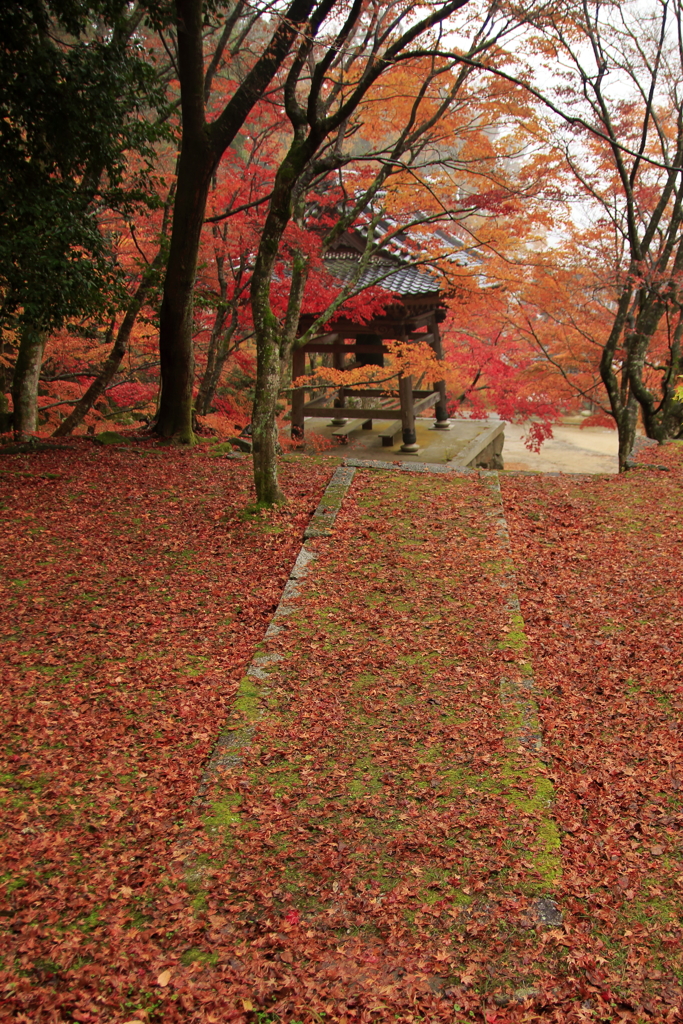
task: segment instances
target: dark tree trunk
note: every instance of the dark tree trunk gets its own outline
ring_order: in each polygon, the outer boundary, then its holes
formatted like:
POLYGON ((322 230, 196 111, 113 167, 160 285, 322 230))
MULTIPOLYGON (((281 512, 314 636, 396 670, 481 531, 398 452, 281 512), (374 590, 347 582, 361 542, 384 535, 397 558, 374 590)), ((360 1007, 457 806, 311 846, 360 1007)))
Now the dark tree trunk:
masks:
MULTIPOLYGON (((664 429, 666 439, 680 438, 683 430, 683 402, 677 398, 677 390, 680 376, 683 372, 683 362, 681 350, 681 343, 683 336, 683 310, 678 310, 678 321, 674 329, 670 350, 669 363, 661 384, 662 392, 662 397, 660 414, 664 429)), ((648 429, 649 425, 643 408, 643 415, 648 436, 652 436, 648 429)))
POLYGON ((191 443, 193 439, 192 421, 194 370, 193 338, 194 286, 201 232, 214 161, 207 139, 195 138, 198 133, 184 132, 176 188, 173 226, 160 315, 160 336, 159 340, 161 387, 160 403, 154 426, 155 431, 163 437, 177 437, 182 443, 191 443))
POLYGON ((207 365, 198 392, 196 403, 196 411, 198 415, 207 415, 210 411, 226 360, 231 352, 231 344, 236 325, 232 323, 225 327, 226 311, 223 315, 219 315, 212 331, 207 360, 207 365))
MULTIPOLYGON (((0 434, 10 431, 13 417, 9 409, 8 394, 10 393, 12 376, 10 368, 4 361, 0 361, 0 434)), ((10 346, 5 342, 0 331, 0 354, 8 354, 11 350, 10 346)))
POLYGON ((633 288, 626 288, 622 293, 609 337, 603 349, 600 362, 600 374, 609 398, 611 411, 617 427, 618 435, 618 465, 620 473, 627 471, 630 466, 637 421, 638 404, 630 385, 627 368, 623 364, 618 375, 615 369, 615 360, 618 344, 630 320, 633 292, 633 288))
POLYGON ((19 350, 15 365, 12 386, 13 412, 13 427, 15 438, 19 440, 25 439, 36 431, 38 414, 38 387, 43 355, 47 336, 45 332, 30 326, 25 326, 22 331, 19 350))
MULTIPOLYGON (((220 159, 241 128, 246 118, 275 75, 316 5, 315 0, 294 0, 278 19, 271 39, 218 118, 210 124, 206 123, 203 36, 203 0, 176 0, 177 40, 183 131, 174 206, 173 225, 160 318, 160 355, 161 389, 159 408, 153 429, 163 437, 176 437, 184 443, 192 443, 192 394, 194 378, 193 331, 193 294, 201 233, 211 178, 220 159)), ((334 6, 334 0, 322 0, 316 14, 321 18, 334 6)))
MULTIPOLYGON (((199 388, 196 403, 196 412, 200 415, 208 415, 220 380, 224 365, 231 351, 231 343, 238 326, 238 295, 242 290, 236 286, 242 281, 245 265, 242 259, 235 280, 235 289, 232 300, 228 303, 228 283, 225 270, 225 256, 217 256, 216 263, 220 299, 208 347, 206 367, 199 388)), ((221 239, 220 229, 214 226, 214 237, 221 239)))
POLYGON ((679 434, 683 420, 683 403, 676 400, 676 387, 681 369, 681 339, 683 332, 683 313, 676 299, 678 288, 672 283, 677 281, 683 271, 683 245, 679 245, 672 269, 672 282, 657 289, 651 288, 645 292, 640 302, 632 333, 628 340, 627 369, 631 389, 640 405, 647 436, 661 443, 679 434), (645 381, 646 359, 653 339, 665 316, 670 317, 677 314, 677 322, 672 332, 669 324, 670 337, 668 362, 660 379, 660 395, 653 394, 645 381))

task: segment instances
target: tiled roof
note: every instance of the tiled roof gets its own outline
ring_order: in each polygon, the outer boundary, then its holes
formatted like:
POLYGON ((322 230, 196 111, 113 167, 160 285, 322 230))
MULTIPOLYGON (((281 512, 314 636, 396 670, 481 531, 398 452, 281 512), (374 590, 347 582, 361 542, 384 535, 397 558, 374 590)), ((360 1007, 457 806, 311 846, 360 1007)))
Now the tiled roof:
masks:
MULTIPOLYGON (((414 266, 406 265, 402 266, 392 261, 376 259, 371 261, 363 272, 356 286, 358 290, 376 285, 388 291, 406 296, 423 295, 435 295, 439 293, 439 282, 435 275, 414 266)), ((350 280, 356 273, 360 256, 354 254, 331 253, 324 258, 326 268, 331 275, 345 281, 350 280)))

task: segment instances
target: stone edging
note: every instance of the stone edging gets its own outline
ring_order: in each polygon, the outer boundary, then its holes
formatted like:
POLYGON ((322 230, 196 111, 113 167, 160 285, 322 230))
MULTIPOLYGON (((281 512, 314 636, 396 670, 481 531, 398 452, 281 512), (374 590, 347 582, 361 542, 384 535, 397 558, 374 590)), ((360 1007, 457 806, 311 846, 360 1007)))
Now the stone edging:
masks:
POLYGON ((304 532, 304 539, 329 536, 346 494, 355 475, 355 468, 346 468, 356 465, 350 461, 348 463, 338 467, 329 482, 320 502, 304 532))
MULTIPOLYGON (((267 694, 268 666, 280 660, 278 654, 263 652, 253 656, 238 689, 233 711, 220 733, 203 773, 194 802, 195 807, 200 805, 210 784, 223 770, 235 768, 241 762, 241 751, 250 744, 259 714, 254 706, 253 689, 258 684, 259 694, 267 694)), ((355 468, 338 467, 330 480, 319 504, 304 532, 304 542, 294 563, 280 600, 264 636, 266 643, 283 629, 282 619, 293 612, 301 581, 307 576, 317 556, 314 546, 306 542, 330 535, 337 516, 355 475, 355 468)))
MULTIPOLYGON (((538 708, 533 695, 535 684, 532 672, 528 671, 523 682, 502 681, 500 695, 503 706, 510 710, 517 720, 517 728, 511 737, 516 744, 537 752, 543 750, 543 740, 538 713, 538 708)), ((516 579, 509 531, 504 512, 499 478, 497 471, 482 471, 481 476, 488 485, 498 504, 498 512, 496 516, 497 535, 504 550, 507 563, 501 575, 500 581, 508 592, 506 607, 512 617, 516 632, 524 634, 524 622, 519 599, 516 590, 516 579)))
MULTIPOLYGON (((507 744, 512 751, 526 752, 530 759, 526 770, 533 771, 533 758, 540 769, 547 761, 535 694, 536 684, 530 662, 526 667, 521 680, 501 679, 499 694, 503 713, 503 729, 507 744)), ((509 530, 505 515, 498 471, 481 470, 480 478, 490 489, 498 506, 495 517, 496 532, 504 552, 505 564, 501 571, 499 580, 508 596, 505 606, 510 614, 515 635, 524 645, 528 644, 520 601, 517 593, 516 576, 509 530)), ((562 914, 554 900, 544 894, 533 899, 532 908, 540 923, 548 927, 559 927, 562 923, 562 914)), ((544 801, 549 809, 554 802, 554 788, 548 778, 544 777, 544 801)))
POLYGON ((374 470, 423 473, 428 472, 440 474, 449 474, 453 473, 464 474, 478 472, 472 469, 445 464, 417 462, 405 462, 401 461, 389 462, 349 458, 344 460, 344 466, 374 470))

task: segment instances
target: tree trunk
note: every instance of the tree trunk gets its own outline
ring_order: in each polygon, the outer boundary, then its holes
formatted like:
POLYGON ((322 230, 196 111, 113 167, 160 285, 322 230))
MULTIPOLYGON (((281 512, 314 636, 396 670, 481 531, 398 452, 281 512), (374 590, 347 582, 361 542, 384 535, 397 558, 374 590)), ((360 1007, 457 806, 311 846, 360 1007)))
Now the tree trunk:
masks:
MULTIPOLYGON (((648 437, 661 443, 679 434, 683 420, 683 403, 676 400, 676 387, 681 369, 681 339, 683 332, 683 313, 674 301, 670 293, 661 294, 650 288, 641 302, 633 331, 628 339, 626 364, 631 389, 641 407, 644 427, 648 437), (665 316, 673 311, 678 312, 678 321, 670 338, 668 363, 660 381, 660 397, 653 393, 644 380, 647 355, 656 332, 665 316)), ((674 264, 673 273, 678 276, 683 268, 683 245, 674 264)))
POLYGON ((632 467, 632 454, 635 441, 638 410, 638 402, 630 390, 626 402, 619 412, 617 420, 618 438, 618 465, 620 474, 626 471, 632 467))
POLYGON ((223 329, 226 311, 222 309, 218 309, 212 329, 207 352, 207 363, 199 387, 195 407, 196 413, 201 416, 207 415, 209 411, 227 354, 227 340, 223 329))
POLYGON ((30 326, 25 326, 22 331, 20 345, 14 370, 12 386, 14 436, 18 440, 25 440, 37 430, 38 405, 37 401, 39 380, 43 354, 47 338, 46 333, 30 326))
POLYGON ((300 252, 295 253, 285 323, 281 326, 271 308, 270 295, 273 273, 281 241, 292 214, 293 192, 312 150, 311 142, 304 143, 296 136, 276 175, 268 213, 262 233, 251 283, 251 305, 257 348, 257 372, 253 419, 254 442, 253 447, 255 485, 258 501, 265 504, 281 503, 285 500, 278 483, 276 451, 276 411, 278 395, 281 387, 291 382, 291 350, 296 331, 307 272, 308 262, 300 252))
POLYGON ((610 402, 611 411, 617 427, 619 444, 618 453, 618 464, 620 473, 627 471, 630 465, 636 429, 638 404, 631 390, 626 365, 621 365, 620 378, 615 370, 615 358, 618 344, 629 322, 634 290, 628 287, 621 294, 609 338, 603 348, 600 363, 600 374, 610 402))
POLYGON ((207 365, 198 392, 196 403, 196 413, 203 416, 209 413, 225 363, 231 351, 231 343, 236 325, 232 324, 225 329, 225 314, 220 319, 220 324, 214 326, 208 352, 207 365))
MULTIPOLYGON (((8 432, 11 430, 13 416, 9 408, 8 396, 11 386, 11 374, 10 367, 0 358, 0 430, 0 434, 8 432)), ((5 342, 0 331, 0 356, 4 354, 8 354, 11 350, 10 346, 5 342)))
POLYGON ((278 321, 268 308, 263 315, 263 325, 259 331, 256 385, 252 419, 252 431, 254 474, 257 502, 270 506, 284 503, 286 499, 279 486, 277 467, 277 443, 276 410, 281 380, 281 369, 278 321))
MULTIPOLYGON (((199 388, 196 403, 196 412, 200 415, 208 415, 227 357, 231 350, 230 345, 238 325, 237 287, 234 292, 232 300, 228 303, 228 284, 225 269, 225 256, 216 256, 216 268, 220 291, 220 298, 207 352, 207 364, 199 388), (225 326, 229 318, 229 325, 225 326)), ((236 281, 241 280, 244 269, 244 258, 241 257, 236 281)), ((214 237, 221 238, 219 229, 214 226, 214 237)))
MULTIPOLYGON (((175 436, 182 442, 191 443, 194 438, 192 427, 192 393, 194 378, 193 330, 193 294, 201 233, 211 178, 221 157, 241 129, 248 115, 274 77, 315 7, 314 0, 294 0, 276 21, 276 26, 270 40, 221 113, 210 125, 206 123, 203 38, 204 6, 201 0, 175 0, 179 75, 181 91, 182 139, 175 198, 173 225, 160 318, 160 355, 161 389, 159 407, 153 429, 163 437, 175 436)), ((317 15, 321 20, 333 5, 332 0, 323 0, 317 15)))
POLYGON ((214 161, 208 144, 200 148, 193 147, 188 134, 183 140, 177 179, 173 226, 160 317, 160 335, 159 340, 161 387, 160 403, 153 429, 163 437, 177 437, 182 443, 192 443, 194 439, 192 427, 192 394, 194 379, 193 331, 194 286, 201 232, 214 161))
POLYGON ((683 363, 681 349, 681 342, 683 338, 683 310, 679 310, 677 323, 673 333, 669 362, 662 384, 663 393, 661 414, 666 438, 680 438, 683 428, 683 402, 677 398, 677 389, 680 376, 683 370, 683 363))

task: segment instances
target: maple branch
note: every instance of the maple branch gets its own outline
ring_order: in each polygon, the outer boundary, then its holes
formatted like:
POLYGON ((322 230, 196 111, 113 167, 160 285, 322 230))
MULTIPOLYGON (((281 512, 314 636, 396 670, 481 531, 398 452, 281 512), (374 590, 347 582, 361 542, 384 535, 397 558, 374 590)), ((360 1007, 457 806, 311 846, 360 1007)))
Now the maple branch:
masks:
POLYGON ((418 57, 431 56, 434 51, 430 50, 406 51, 408 45, 432 28, 440 24, 458 10, 465 6, 469 0, 452 0, 438 10, 419 21, 391 44, 381 56, 377 57, 373 53, 360 77, 359 81, 348 100, 340 105, 335 114, 324 119, 318 129, 323 137, 329 134, 350 117, 375 81, 391 66, 418 57))
POLYGON ((272 191, 266 195, 258 199, 249 202, 228 210, 222 214, 204 218, 204 223, 216 223, 225 220, 242 212, 252 209, 269 202, 273 195, 272 191))
MULTIPOLYGON (((345 386, 348 390, 361 386, 367 386, 383 384, 395 379, 401 376, 401 371, 398 371, 391 375, 380 379, 374 378, 369 378, 366 380, 354 380, 346 386, 336 382, 321 380, 317 379, 309 385, 305 384, 293 384, 288 387, 280 389, 280 393, 287 393, 293 390, 297 390, 302 387, 314 390, 335 390, 345 386)), ((397 390, 396 388, 390 389, 384 389, 378 388, 378 394, 397 390)), ((304 378, 296 378, 301 381, 304 378)))
MULTIPOLYGON (((160 27, 157 33, 160 39, 176 78, 179 77, 179 73, 177 59, 177 47, 174 46, 173 52, 167 43, 162 29, 160 27)), ((172 32, 170 32, 171 39, 175 42, 175 40, 172 32)))
MULTIPOLYGON (((527 81, 493 66, 473 59, 465 55, 459 55, 458 60, 462 63, 495 76, 520 88, 532 95, 568 125, 583 128, 595 137, 611 145, 613 141, 610 136, 583 118, 563 110, 551 99, 527 81)), ((673 165, 653 158, 649 156, 644 156, 643 160, 652 166, 663 170, 678 173, 683 173, 683 165, 680 152, 676 158, 678 162, 673 165)), ((639 152, 620 142, 616 142, 615 145, 621 152, 636 158, 639 152)), ((448 53, 442 53, 441 56, 453 56, 448 53)))
POLYGON ((559 371, 561 376, 574 392, 591 401, 594 405, 598 405, 601 410, 607 414, 610 414, 611 410, 605 407, 597 398, 594 390, 595 384, 588 390, 583 389, 575 382, 570 380, 565 366, 552 355, 549 348, 542 340, 537 333, 530 319, 526 317, 528 332, 546 360, 559 371))
POLYGON ((211 127, 210 132, 215 152, 219 158, 236 133, 235 126, 243 124, 254 103, 255 99, 270 81, 285 58, 297 34, 307 31, 306 25, 318 27, 334 7, 336 0, 322 0, 311 18, 311 11, 315 6, 314 0, 292 0, 286 14, 280 18, 278 26, 261 55, 248 73, 211 127))
MULTIPOLYGON (((242 16, 245 9, 248 5, 239 1, 234 7, 230 16, 226 20, 224 27, 205 74, 204 85, 204 102, 208 103, 214 78, 217 72, 226 47, 231 38, 233 30, 242 16)), ((254 13, 250 19, 245 19, 245 25, 235 41, 231 49, 233 55, 238 52, 242 44, 246 39, 260 14, 254 13)))
POLYGON ((128 226, 134 245, 146 265, 149 266, 149 261, 147 257, 141 248, 137 240, 135 226, 133 222, 129 220, 128 226))
MULTIPOLYGON (((136 384, 141 383, 136 376, 132 376, 107 383, 101 390, 98 397, 125 384, 136 384)), ((39 404, 39 410, 40 412, 59 407, 73 404, 73 399, 65 399, 45 405, 39 404)), ((125 408, 131 409, 142 408, 149 403, 149 399, 145 399, 130 405, 125 408)), ((72 432, 59 433, 58 428, 52 433, 51 437, 60 437, 72 432)), ((66 422, 66 419, 61 422, 66 422)))

